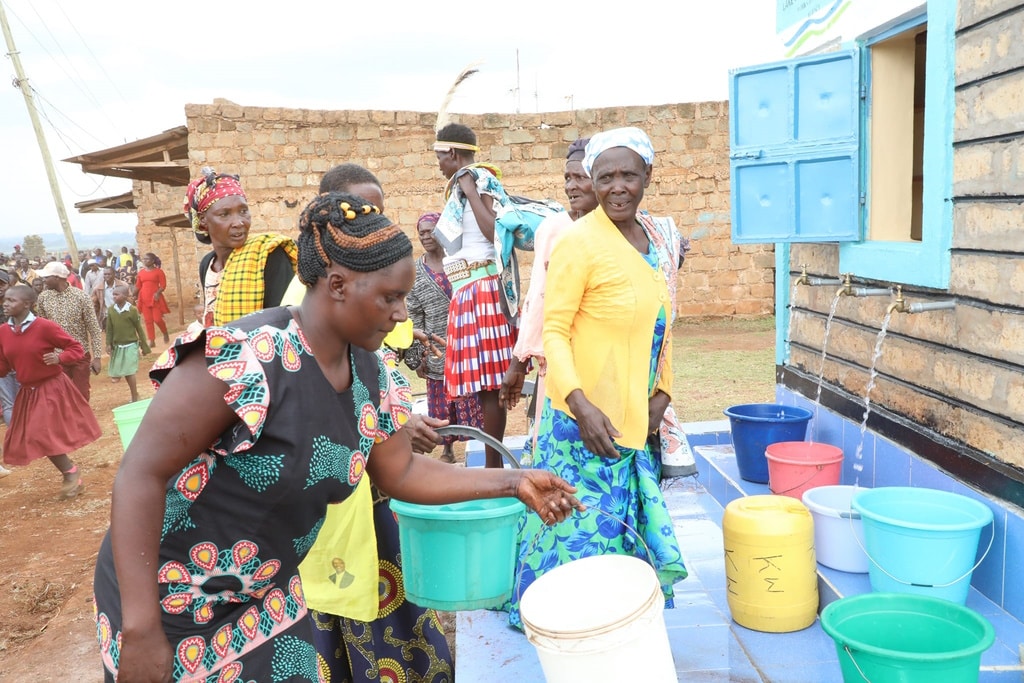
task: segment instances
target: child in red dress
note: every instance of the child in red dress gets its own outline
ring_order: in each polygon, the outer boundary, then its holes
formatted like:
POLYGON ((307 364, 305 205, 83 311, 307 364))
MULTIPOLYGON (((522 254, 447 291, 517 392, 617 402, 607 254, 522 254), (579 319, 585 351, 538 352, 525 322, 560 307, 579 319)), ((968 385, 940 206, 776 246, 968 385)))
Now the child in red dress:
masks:
POLYGON ((32 286, 18 285, 7 290, 3 300, 3 311, 8 320, 0 325, 0 377, 16 370, 21 387, 14 402, 12 418, 4 439, 4 464, 18 466, 46 456, 63 475, 61 498, 73 498, 82 491, 82 475, 67 454, 97 440, 102 432, 88 404, 61 368, 61 364, 80 361, 85 355, 82 346, 55 323, 35 316, 31 311, 37 295, 32 286))

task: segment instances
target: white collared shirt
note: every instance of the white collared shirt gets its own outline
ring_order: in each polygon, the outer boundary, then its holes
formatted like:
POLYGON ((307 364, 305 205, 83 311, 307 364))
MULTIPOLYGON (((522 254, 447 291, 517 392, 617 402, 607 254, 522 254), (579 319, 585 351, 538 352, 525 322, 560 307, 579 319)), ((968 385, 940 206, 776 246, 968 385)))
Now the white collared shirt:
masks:
POLYGON ((15 333, 23 333, 36 318, 35 314, 29 311, 19 327, 14 321, 13 317, 7 319, 8 324, 15 333))

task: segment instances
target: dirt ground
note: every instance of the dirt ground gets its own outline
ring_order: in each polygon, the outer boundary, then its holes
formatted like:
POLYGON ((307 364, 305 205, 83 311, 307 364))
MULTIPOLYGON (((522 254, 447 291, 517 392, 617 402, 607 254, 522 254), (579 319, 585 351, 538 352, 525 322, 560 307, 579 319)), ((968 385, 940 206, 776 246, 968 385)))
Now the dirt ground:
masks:
MULTIPOLYGON (((94 564, 100 542, 108 527, 111 489, 122 451, 111 409, 127 402, 130 394, 124 382, 112 383, 107 376, 105 372, 92 378, 92 407, 104 432, 99 441, 71 455, 84 473, 85 490, 76 500, 58 501, 60 478, 56 470, 45 460, 18 469, 0 481, 0 559, 5 579, 0 585, 0 683, 67 681, 86 683, 103 680, 96 644, 91 589, 94 564)), ((747 327, 726 321, 702 321, 677 326, 674 333, 680 351, 687 353, 684 363, 695 364, 702 351, 733 350, 743 354, 772 348, 775 339, 769 325, 747 327)), ((509 415, 508 434, 525 433, 525 412, 518 409, 509 415)), ((140 393, 143 398, 153 395, 153 390, 140 372, 140 393)), ((684 419, 707 419, 683 411, 684 419)), ((771 382, 757 390, 770 392, 771 382)), ((769 378, 774 368, 767 368, 769 378)))

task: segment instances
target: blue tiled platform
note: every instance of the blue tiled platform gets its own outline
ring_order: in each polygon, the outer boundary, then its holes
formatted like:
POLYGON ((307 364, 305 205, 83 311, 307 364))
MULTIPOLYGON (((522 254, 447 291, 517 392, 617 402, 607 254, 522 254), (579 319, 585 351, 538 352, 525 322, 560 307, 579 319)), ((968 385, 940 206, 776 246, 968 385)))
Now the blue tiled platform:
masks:
MULTIPOLYGON (((1021 649, 1024 642, 1024 624, 972 586, 969 593, 966 605, 988 619, 996 630, 996 640, 993 646, 983 654, 979 683, 1019 682, 1024 680, 1021 649)), ((698 476, 713 494, 718 504, 723 505, 745 495, 770 494, 768 486, 742 480, 739 476, 731 443, 722 442, 698 446, 694 449, 698 466, 698 476)), ((842 597, 871 592, 868 574, 855 574, 838 571, 818 565, 820 599, 822 606, 842 597)), ((831 639, 823 632, 818 621, 810 628, 792 635, 806 636, 809 640, 800 647, 812 647, 811 634, 817 634, 833 648, 831 654, 835 669, 831 677, 817 679, 798 676, 766 677, 762 680, 783 683, 802 681, 841 681, 831 639)), ((776 642, 777 635, 753 632, 733 624, 736 634, 752 653, 752 658, 760 667, 762 660, 759 651, 763 650, 766 656, 771 656, 772 645, 761 645, 760 641, 776 642)), ((780 661, 763 668, 767 672, 783 674, 785 670, 780 661)), ((727 612, 728 608, 723 591, 716 603, 727 612)), ((724 437, 720 441, 728 441, 728 427, 726 422, 724 437)))
MULTIPOLYGON (((676 585, 676 608, 664 612, 679 681, 764 681, 741 644, 732 633, 733 625, 712 597, 710 586, 718 587, 724 594, 724 570, 722 566, 722 544, 719 524, 722 510, 695 478, 676 481, 665 491, 691 576, 676 585)), ((456 636, 456 681, 513 681, 517 683, 543 682, 544 678, 535 650, 520 632, 507 626, 507 615, 502 612, 479 610, 458 613, 456 636)))
MULTIPOLYGON (((802 631, 775 635, 746 629, 731 621, 726 595, 721 522, 725 504, 741 496, 769 493, 767 486, 747 482, 739 478, 729 437, 728 421, 686 425, 699 467, 697 478, 671 480, 664 489, 690 576, 676 585, 676 609, 666 610, 665 619, 679 682, 833 683, 842 681, 834 643, 822 630, 819 622, 802 631)), ((520 632, 507 626, 505 613, 482 610, 458 613, 456 637, 456 679, 465 683, 480 681, 539 683, 544 679, 535 651, 520 632)), ((1024 682, 1020 653, 1024 637, 1024 624, 973 588, 966 604, 986 617, 996 627, 997 641, 983 656, 980 683, 1024 682)), ((840 572, 819 566, 819 586, 823 604, 841 597, 870 591, 867 575, 840 572)))

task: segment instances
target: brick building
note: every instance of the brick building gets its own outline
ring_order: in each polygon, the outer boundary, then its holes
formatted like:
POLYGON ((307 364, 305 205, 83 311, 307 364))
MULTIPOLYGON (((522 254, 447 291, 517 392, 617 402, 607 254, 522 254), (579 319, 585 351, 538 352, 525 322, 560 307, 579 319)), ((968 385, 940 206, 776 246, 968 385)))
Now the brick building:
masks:
MULTIPOLYGON (((379 111, 322 111, 242 106, 224 100, 209 105, 186 105, 186 127, 176 131, 187 136, 186 148, 175 147, 167 162, 172 172, 159 180, 144 178, 133 183, 134 205, 138 215, 137 240, 141 252, 153 251, 167 263, 172 306, 180 302, 171 268, 176 253, 185 301, 195 296, 198 286, 198 261, 206 249, 194 240, 179 215, 186 178, 205 165, 241 176, 253 212, 253 231, 275 231, 295 235, 298 212, 315 194, 322 174, 337 163, 352 162, 366 166, 376 174, 385 188, 388 214, 412 233, 419 214, 441 208, 444 183, 432 151, 434 113, 379 111)), ((510 193, 564 200, 562 181, 565 151, 573 139, 615 126, 636 125, 648 131, 657 151, 653 181, 645 197, 645 207, 654 214, 673 216, 682 233, 692 240, 693 249, 680 275, 679 314, 686 316, 764 315, 773 313, 774 261, 772 245, 732 245, 729 236, 728 106, 721 101, 524 115, 492 114, 457 117, 477 133, 482 151, 477 158, 500 166, 510 193)), ((118 147, 75 159, 97 173, 124 161, 118 147)), ((526 253, 521 263, 523 280, 528 280, 532 254, 526 253)), ((151 139, 163 143, 169 132, 151 139)))
POLYGON ((1015 576, 1024 543, 1024 317, 1024 237, 1024 193, 1021 188, 1024 141, 1024 48, 1016 41, 1024 30, 1024 4, 1019 0, 895 0, 890 3, 810 3, 813 16, 794 17, 791 29, 778 35, 802 55, 792 60, 736 70, 734 81, 730 114, 738 126, 731 146, 734 228, 748 237, 762 228, 775 244, 779 284, 776 291, 777 320, 777 399, 783 403, 815 408, 812 439, 842 447, 847 458, 843 483, 865 486, 915 486, 955 491, 984 501, 995 513, 994 550, 973 574, 973 586, 1019 619, 1024 617, 1024 595, 1015 576), (772 187, 770 168, 797 169, 772 187), (763 220, 795 206, 808 208, 777 221, 763 220), (852 296, 860 288, 880 295, 852 296), (802 221, 808 214, 829 220, 802 221))

